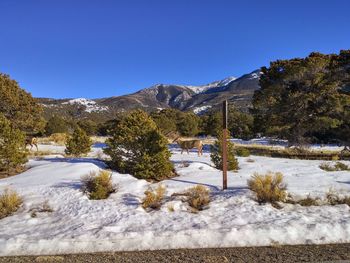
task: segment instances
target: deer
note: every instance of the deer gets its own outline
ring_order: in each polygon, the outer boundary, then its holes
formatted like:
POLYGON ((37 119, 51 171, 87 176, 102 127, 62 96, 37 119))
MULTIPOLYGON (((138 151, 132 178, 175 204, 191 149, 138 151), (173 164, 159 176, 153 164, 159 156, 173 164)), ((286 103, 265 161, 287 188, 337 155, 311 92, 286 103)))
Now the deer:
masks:
POLYGON ((33 146, 35 146, 38 152, 38 144, 37 146, 38 141, 36 137, 31 136, 27 136, 25 140, 25 147, 27 147, 27 145, 31 146, 30 150, 32 150, 33 146))
POLYGON ((185 140, 181 139, 180 135, 172 133, 167 134, 170 135, 175 135, 175 139, 173 139, 172 143, 177 143, 181 149, 181 154, 183 154, 183 151, 186 150, 188 154, 190 149, 196 148, 198 152, 198 156, 204 155, 203 154, 203 144, 202 140, 197 139, 191 140, 185 140))

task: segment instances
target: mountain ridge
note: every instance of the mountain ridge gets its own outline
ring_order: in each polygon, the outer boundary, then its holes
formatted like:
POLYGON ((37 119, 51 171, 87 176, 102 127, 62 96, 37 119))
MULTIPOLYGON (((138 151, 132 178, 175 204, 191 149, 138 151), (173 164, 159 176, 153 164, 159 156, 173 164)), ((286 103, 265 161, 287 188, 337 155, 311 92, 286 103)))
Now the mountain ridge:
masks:
POLYGON ((44 109, 44 116, 47 118, 55 114, 77 118, 87 118, 89 117, 107 119, 111 118, 120 112, 138 108, 148 111, 172 108, 184 111, 192 111, 199 114, 219 104, 222 100, 227 99, 245 112, 250 105, 252 96, 255 90, 259 89, 259 82, 260 70, 255 70, 250 73, 243 75, 239 78, 229 77, 203 85, 196 86, 190 85, 164 84, 156 84, 129 94, 95 99, 77 98, 54 99, 50 98, 38 98, 44 109))

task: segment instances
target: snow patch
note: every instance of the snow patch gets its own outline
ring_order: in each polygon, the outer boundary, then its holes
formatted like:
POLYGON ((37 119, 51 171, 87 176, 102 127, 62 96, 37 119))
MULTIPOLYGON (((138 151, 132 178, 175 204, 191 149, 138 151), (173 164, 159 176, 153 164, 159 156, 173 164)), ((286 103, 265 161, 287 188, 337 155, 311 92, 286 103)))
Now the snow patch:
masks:
POLYGON ((193 109, 193 111, 195 114, 199 114, 206 111, 212 107, 213 106, 207 105, 205 106, 197 107, 193 109))
MULTIPOLYGON (((144 180, 137 179, 127 174, 112 173, 112 180, 119 186, 118 191, 105 200, 89 200, 81 191, 81 176, 105 167, 103 163, 95 158, 104 145, 96 145, 87 158, 64 158, 60 156, 48 156, 32 160, 27 164, 32 168, 21 174, 0 180, 0 193, 7 187, 14 189, 24 198, 23 206, 14 214, 0 220, 0 255, 56 254, 107 251, 189 248, 248 246, 266 246, 276 244, 321 244, 350 242, 350 218, 349 207, 345 205, 302 207, 298 205, 286 205, 281 209, 276 209, 268 204, 260 205, 252 198, 252 194, 247 187, 247 181, 254 172, 264 173, 270 171, 283 173, 290 194, 302 197, 324 197, 330 188, 340 192, 350 193, 350 175, 349 171, 325 172, 318 167, 324 161, 310 160, 299 160, 253 156, 247 157, 238 157, 240 171, 228 173, 228 190, 222 191, 222 172, 214 168, 210 159, 210 153, 206 152, 200 157, 193 151, 182 155, 177 147, 171 147, 173 161, 178 177, 153 184, 144 180), (197 184, 207 186, 212 192, 209 208, 196 214, 189 212, 187 204, 173 199, 174 212, 169 211, 167 202, 161 210, 148 213, 141 206, 141 200, 149 186, 156 187, 158 183, 166 186, 166 195, 170 196, 174 193, 180 193, 197 184), (30 214, 30 209, 38 206, 47 200, 53 209, 53 213, 40 213, 33 219, 30 214)), ((47 146, 59 153, 61 148, 55 150, 53 146, 47 146)), ((343 163, 350 164, 349 160, 343 163)))
POLYGON ((95 101, 84 98, 79 98, 70 100, 67 102, 61 103, 66 105, 68 104, 72 105, 76 104, 81 105, 86 107, 85 111, 89 113, 94 112, 105 111, 109 110, 107 106, 102 106, 98 105, 95 101))

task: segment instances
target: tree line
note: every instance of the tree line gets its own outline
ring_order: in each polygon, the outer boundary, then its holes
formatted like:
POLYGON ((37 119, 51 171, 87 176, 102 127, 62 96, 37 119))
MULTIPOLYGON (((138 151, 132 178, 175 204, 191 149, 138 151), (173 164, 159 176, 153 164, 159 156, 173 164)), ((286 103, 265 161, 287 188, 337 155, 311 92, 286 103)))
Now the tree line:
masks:
MULTIPOLYGON (((288 140, 291 145, 302 145, 315 142, 322 143, 334 142, 343 145, 350 145, 350 50, 344 50, 337 54, 326 55, 319 53, 311 53, 307 58, 298 58, 271 62, 269 67, 263 67, 260 82, 261 89, 255 91, 249 112, 241 112, 231 104, 229 108, 228 127, 232 137, 247 139, 260 135, 269 136, 288 140)), ((129 114, 123 113, 104 123, 97 123, 88 119, 81 120, 65 119, 58 116, 53 116, 47 120, 43 118, 41 105, 27 92, 20 87, 17 82, 6 75, 0 73, 0 171, 15 169, 17 165, 25 162, 26 158, 24 141, 26 135, 37 135, 42 136, 57 133, 65 133, 74 134, 78 137, 84 137, 87 147, 90 143, 84 135, 120 136, 115 127, 126 127, 125 118, 129 114)), ((191 137, 200 135, 220 137, 222 118, 221 113, 214 108, 199 117, 191 112, 183 112, 173 109, 165 109, 148 113, 138 113, 135 118, 140 116, 150 126, 149 131, 155 136, 165 135, 171 132, 176 132, 183 136, 191 137)), ((156 151, 139 157, 146 162, 150 169, 159 169, 152 166, 150 155, 163 159, 168 155, 164 149, 164 140, 160 137, 159 141, 164 155, 157 155, 156 151)), ((118 167, 125 167, 130 165, 121 161, 114 164, 118 167)), ((71 139, 71 145, 76 145, 79 140, 71 139)), ((132 142, 139 143, 143 148, 143 142, 132 142)), ((144 140, 150 139, 146 134, 144 140)), ((167 164, 167 170, 171 170, 167 164)))

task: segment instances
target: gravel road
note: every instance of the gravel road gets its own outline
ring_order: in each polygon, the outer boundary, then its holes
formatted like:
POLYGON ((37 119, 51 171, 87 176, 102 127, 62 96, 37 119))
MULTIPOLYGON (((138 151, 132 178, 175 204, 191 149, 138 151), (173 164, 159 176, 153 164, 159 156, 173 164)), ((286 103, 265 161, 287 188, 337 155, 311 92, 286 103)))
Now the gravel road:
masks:
POLYGON ((0 263, 5 262, 69 262, 96 262, 100 263, 109 262, 147 263, 158 262, 169 262, 173 263, 182 262, 204 262, 208 263, 233 262, 245 262, 249 263, 262 262, 282 262, 286 263, 291 262, 337 262, 339 263, 350 262, 350 244, 333 244, 331 245, 310 245, 288 246, 258 247, 222 248, 200 249, 187 249, 171 250, 149 251, 123 252, 84 254, 61 255, 51 256, 30 256, 0 257, 0 263))

